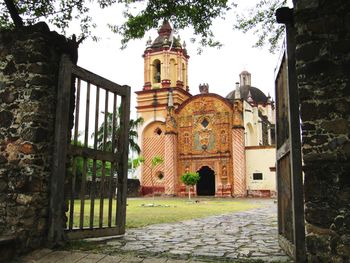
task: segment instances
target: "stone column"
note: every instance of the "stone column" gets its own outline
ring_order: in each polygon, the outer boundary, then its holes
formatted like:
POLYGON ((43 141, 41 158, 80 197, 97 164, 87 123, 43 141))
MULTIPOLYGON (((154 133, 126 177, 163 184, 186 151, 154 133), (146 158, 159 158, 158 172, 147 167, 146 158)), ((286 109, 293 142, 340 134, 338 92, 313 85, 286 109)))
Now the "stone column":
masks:
POLYGON ((305 218, 306 222, 306 243, 309 262, 348 262, 350 258, 350 167, 350 120, 349 116, 350 110, 350 1, 319 1, 297 0, 295 9, 296 43, 296 69, 299 92, 302 127, 302 147, 304 167, 305 218))
POLYGON ((169 195, 173 195, 176 194, 177 178, 177 153, 176 134, 171 132, 167 132, 165 135, 165 161, 164 165, 165 167, 165 194, 169 195))
POLYGON ((244 134, 244 127, 234 127, 232 131, 232 150, 233 172, 233 180, 232 195, 236 197, 242 197, 246 196, 246 173, 245 164, 246 166, 245 157, 244 134))
POLYGON ((15 30, 0 32, 0 154, 0 235, 14 236, 18 241, 17 253, 40 247, 46 242, 48 229, 49 207, 49 187, 53 158, 55 111, 59 63, 62 54, 72 52, 71 57, 77 58, 76 46, 65 38, 50 30, 44 22, 36 25, 15 30))
POLYGON ((243 102, 241 98, 236 98, 233 102, 233 111, 232 122, 233 126, 232 133, 232 157, 233 179, 232 196, 239 197, 246 196, 246 177, 245 146, 245 138, 243 120, 243 102))

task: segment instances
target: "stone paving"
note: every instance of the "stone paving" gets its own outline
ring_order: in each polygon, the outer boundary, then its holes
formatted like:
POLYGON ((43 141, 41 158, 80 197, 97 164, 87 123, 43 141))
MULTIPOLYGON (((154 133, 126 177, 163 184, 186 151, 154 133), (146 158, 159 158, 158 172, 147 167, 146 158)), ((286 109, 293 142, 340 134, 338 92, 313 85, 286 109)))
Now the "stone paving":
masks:
POLYGON ((86 242, 94 244, 96 254, 81 252, 41 250, 25 257, 19 262, 40 262, 44 263, 55 262, 77 262, 81 263, 110 262, 152 262, 156 263, 187 262, 291 262, 290 258, 279 248, 277 237, 277 224, 276 205, 272 199, 260 200, 256 201, 263 203, 264 207, 247 211, 174 223, 150 225, 146 227, 128 230, 125 236, 110 238, 90 239, 86 242))

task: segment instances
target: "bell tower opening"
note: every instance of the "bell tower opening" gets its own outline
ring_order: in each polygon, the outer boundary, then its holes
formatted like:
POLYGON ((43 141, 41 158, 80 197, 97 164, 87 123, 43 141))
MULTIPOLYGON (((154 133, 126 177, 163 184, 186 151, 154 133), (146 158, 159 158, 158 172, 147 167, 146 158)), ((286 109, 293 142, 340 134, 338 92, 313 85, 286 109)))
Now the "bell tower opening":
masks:
POLYGON ((161 64, 160 60, 156 59, 153 63, 153 74, 154 72, 153 77, 154 83, 160 83, 161 81, 161 64))
POLYGON ((198 172, 200 176, 200 179, 197 184, 197 195, 200 196, 214 196, 215 194, 215 175, 214 171, 207 166, 202 166, 198 172))

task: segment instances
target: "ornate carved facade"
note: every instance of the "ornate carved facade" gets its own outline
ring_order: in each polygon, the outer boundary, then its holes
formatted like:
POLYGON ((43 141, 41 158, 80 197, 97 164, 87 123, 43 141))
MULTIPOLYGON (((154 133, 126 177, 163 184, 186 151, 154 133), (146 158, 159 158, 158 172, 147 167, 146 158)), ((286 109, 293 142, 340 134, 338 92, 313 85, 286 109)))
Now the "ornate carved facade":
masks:
MULTIPOLYGON (((246 196, 250 188, 249 176, 246 172, 246 146, 248 139, 255 138, 256 146, 261 145, 264 137, 270 136, 273 124, 273 103, 259 90, 250 86, 251 74, 245 71, 240 74, 241 84, 225 98, 209 92, 209 84, 203 84, 199 86, 200 94, 192 96, 187 85, 187 70, 188 56, 184 45, 180 44, 178 39, 171 36, 171 26, 165 21, 159 31, 159 35, 153 43, 150 40, 144 54, 145 62, 145 84, 143 90, 137 92, 138 112, 139 116, 144 118, 144 124, 140 129, 141 147, 145 162, 141 170, 141 184, 143 194, 148 194, 154 191, 164 194, 173 195, 186 195, 186 187, 180 182, 180 176, 186 172, 199 172, 201 178, 194 191, 199 195, 232 196, 246 196), (155 167, 151 166, 151 158, 158 155, 163 157, 164 163, 155 167), (264 130, 266 134, 262 136, 264 130)), ((270 137, 265 142, 271 143, 270 137)))

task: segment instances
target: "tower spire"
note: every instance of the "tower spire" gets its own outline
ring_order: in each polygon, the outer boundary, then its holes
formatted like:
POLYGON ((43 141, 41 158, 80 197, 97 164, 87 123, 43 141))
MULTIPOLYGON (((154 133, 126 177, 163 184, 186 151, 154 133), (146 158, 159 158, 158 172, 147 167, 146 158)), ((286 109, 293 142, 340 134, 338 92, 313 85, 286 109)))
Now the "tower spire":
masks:
POLYGON ((169 20, 164 19, 163 23, 161 27, 158 31, 158 32, 160 36, 169 38, 172 32, 173 31, 171 26, 169 22, 167 21, 169 20))

